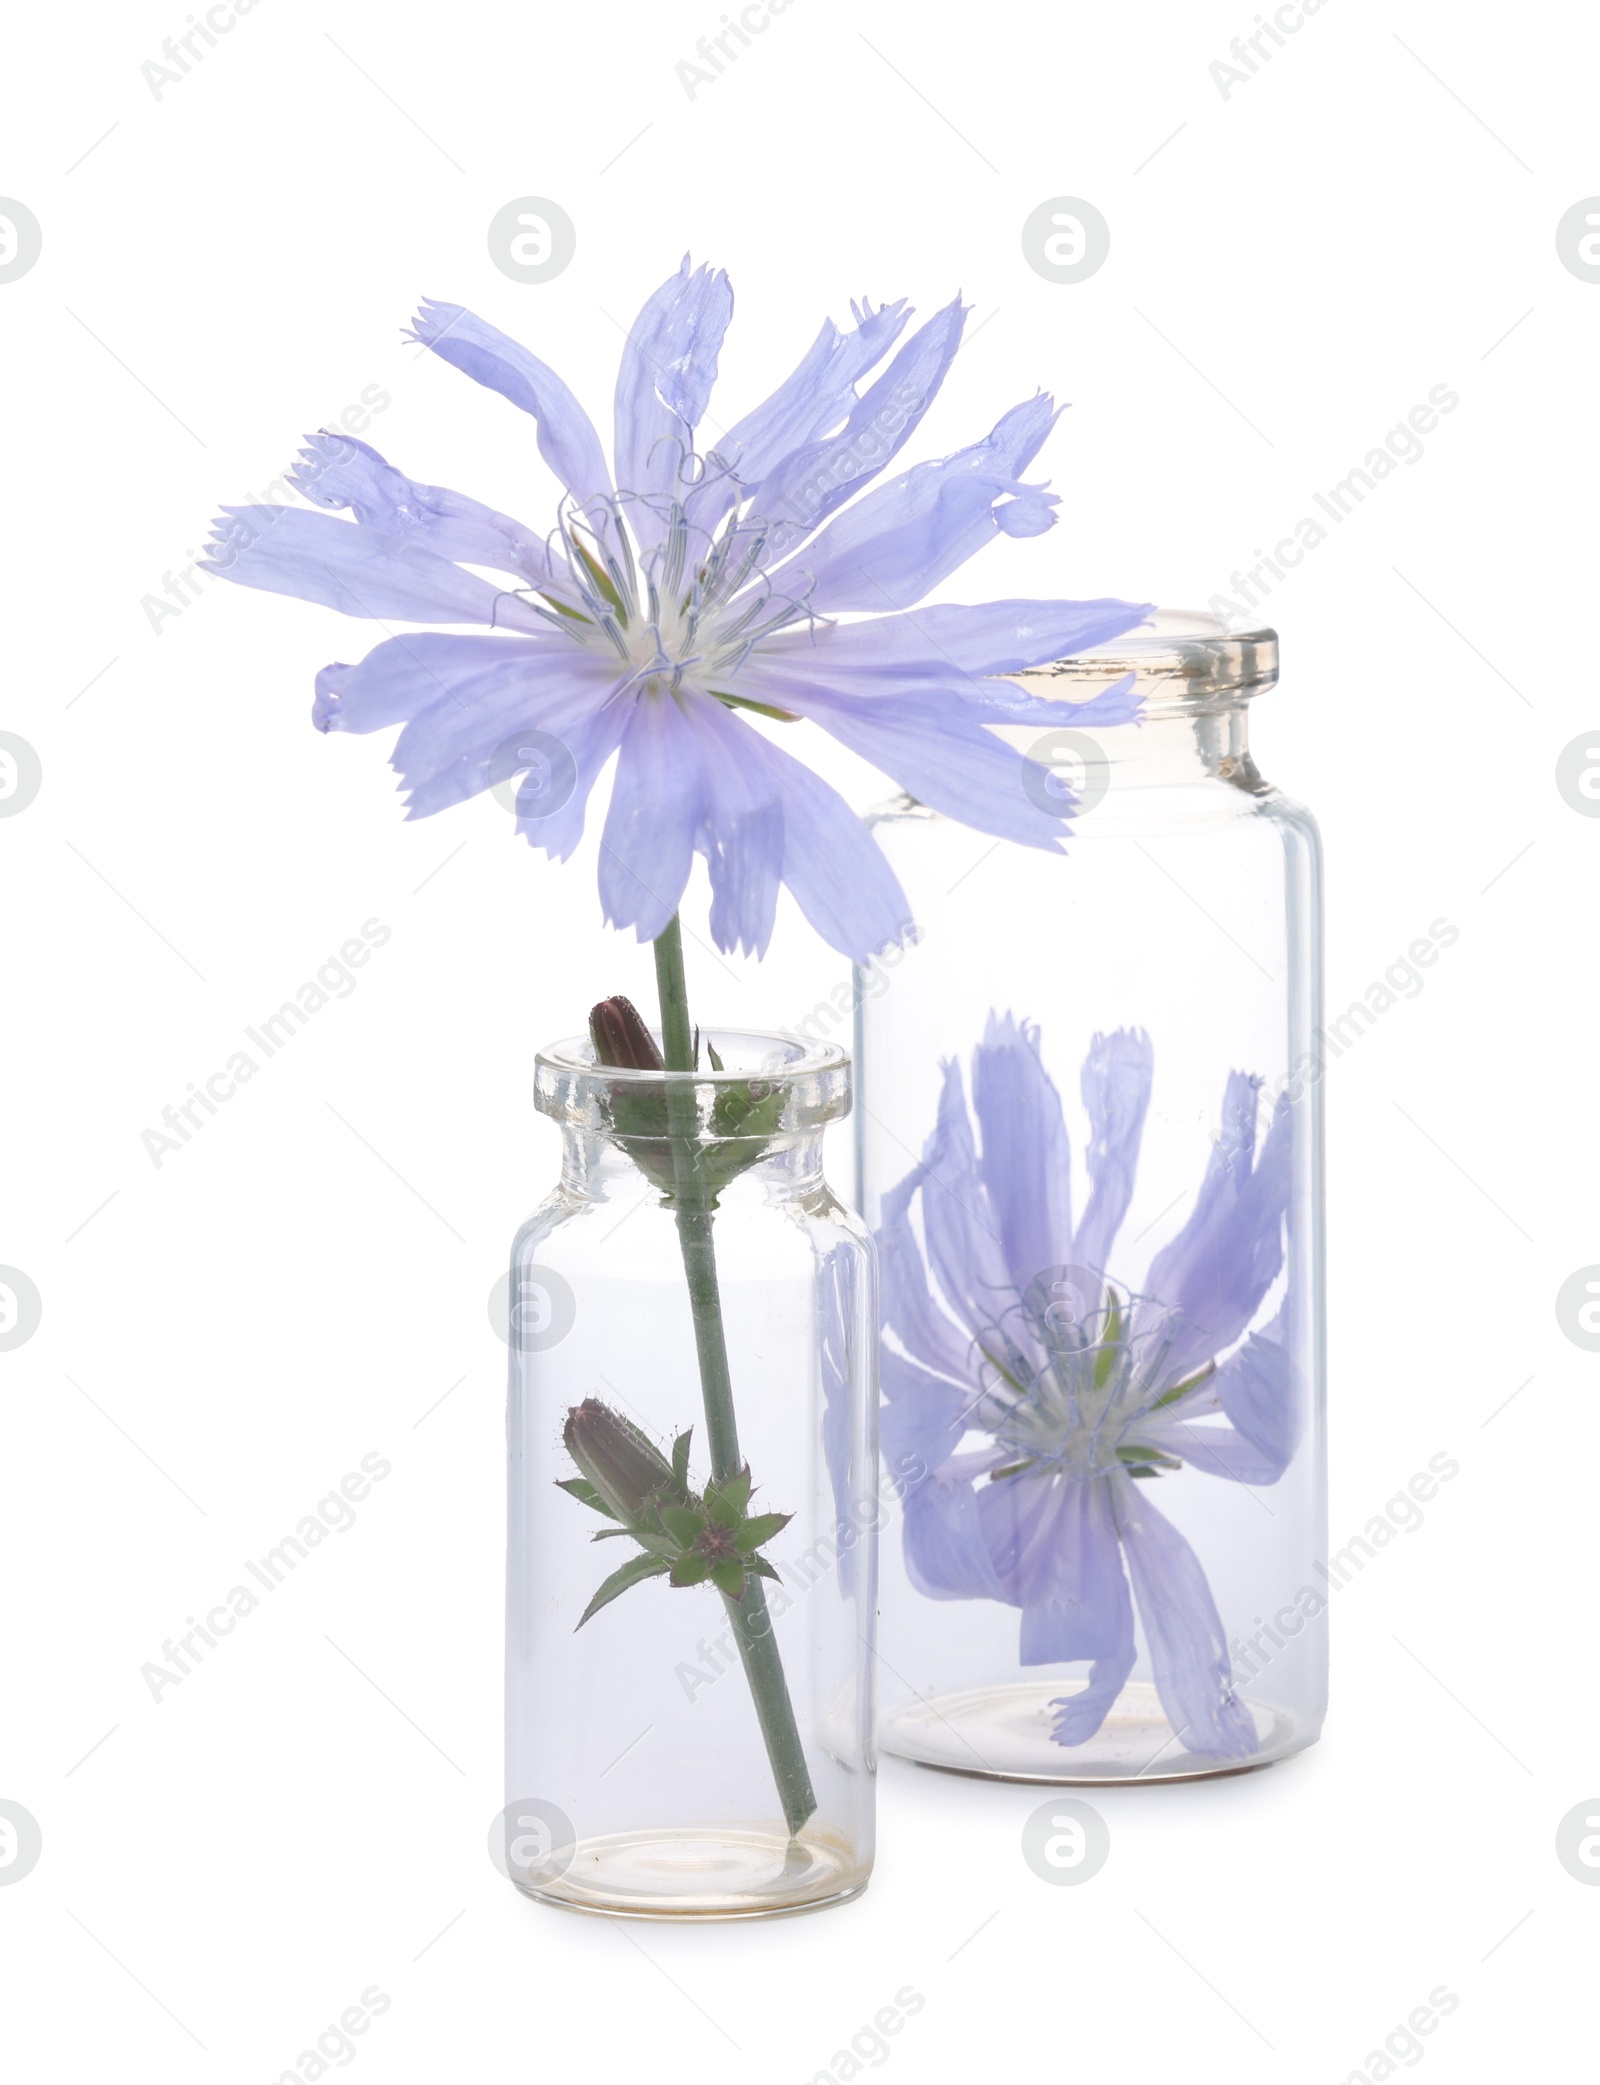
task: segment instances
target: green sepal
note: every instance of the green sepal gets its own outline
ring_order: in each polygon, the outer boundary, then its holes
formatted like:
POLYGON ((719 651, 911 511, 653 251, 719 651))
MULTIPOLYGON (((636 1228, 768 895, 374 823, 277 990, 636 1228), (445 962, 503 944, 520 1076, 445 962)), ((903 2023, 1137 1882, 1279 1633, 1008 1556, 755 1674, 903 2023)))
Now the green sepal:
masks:
POLYGON ((752 1517, 744 1521, 739 1530, 739 1541, 742 1550, 750 1551, 758 1548, 772 1539, 789 1523, 793 1516, 786 1513, 769 1513, 752 1517))
POLYGON ((663 1527, 679 1547, 686 1549, 692 1545, 701 1531, 703 1524, 701 1516, 687 1506, 661 1502, 658 1511, 663 1527))
POLYGON ((579 1629, 601 1609, 635 1584, 665 1574, 670 1568, 665 1559, 650 1554, 643 1554, 630 1559, 603 1581, 575 1626, 579 1629))
POLYGON ((997 1482, 1019 1474, 1034 1466, 1037 1458, 1028 1457, 989 1472, 989 1482, 997 1482))
POLYGON ((674 1485, 684 1496, 688 1496, 689 1456, 693 1429, 691 1428, 675 1437, 672 1450, 671 1462, 674 1485))
POLYGON ((1106 1291, 1111 1299, 1111 1307, 1104 1336, 1095 1357, 1093 1376, 1095 1390, 1103 1389, 1112 1372, 1122 1335, 1124 1323, 1121 1304, 1116 1292, 1108 1282, 1106 1291))
POLYGON ((747 1464, 720 1482, 708 1487, 705 1495, 707 1507, 721 1526, 735 1526, 743 1519, 752 1487, 752 1478, 747 1464), (734 1519, 730 1521, 715 1510, 718 1502, 733 1512, 734 1519))
MULTIPOLYGON (((696 1194, 713 1210, 721 1190, 766 1155, 771 1139, 780 1126, 784 1100, 781 1088, 767 1089, 759 1079, 722 1087, 712 1104, 710 1122, 715 1141, 689 1146, 696 1194)), ((620 1146, 671 1203, 679 1199, 674 1140, 669 1129, 665 1087, 624 1087, 619 1084, 607 1096, 611 1133, 620 1146)))
POLYGON ((584 1504, 611 1519, 616 1520, 620 1518, 606 1502, 595 1486, 585 1478, 578 1477, 556 1481, 556 1485, 584 1504))
POLYGON ((1181 1469, 1184 1465, 1181 1459, 1153 1446, 1122 1444, 1116 1450, 1119 1459, 1134 1475, 1157 1474, 1161 1471, 1181 1469))
POLYGON ((746 1568, 751 1574, 781 1582, 779 1573, 767 1559, 759 1556, 752 1556, 746 1559, 746 1568))
MULTIPOLYGON (((743 1141, 758 1137, 765 1139, 775 1131, 781 1118, 784 1096, 781 1088, 758 1080, 747 1080, 720 1088, 712 1107, 711 1126, 719 1137, 743 1141)), ((707 1170, 730 1165, 729 1178, 754 1160, 739 1153, 724 1153, 714 1144, 706 1152, 707 1170)))
POLYGON ((709 1573, 712 1582, 725 1597, 736 1600, 742 1598, 745 1578, 745 1567, 741 1562, 729 1561, 711 1567, 709 1573))
POLYGON ((711 691, 716 699, 731 707, 746 709, 762 715, 775 721, 788 722, 800 721, 798 713, 788 711, 744 697, 720 691, 711 691))
POLYGON ((1194 1389, 1215 1371, 1216 1365, 1212 1360, 1193 1375, 1170 1388, 1157 1398, 1150 1409, 1157 1410, 1174 1403, 1194 1389))
POLYGON ((670 1580, 673 1587, 686 1587, 703 1582, 710 1573, 710 1565, 704 1557, 685 1552, 670 1564, 670 1580))

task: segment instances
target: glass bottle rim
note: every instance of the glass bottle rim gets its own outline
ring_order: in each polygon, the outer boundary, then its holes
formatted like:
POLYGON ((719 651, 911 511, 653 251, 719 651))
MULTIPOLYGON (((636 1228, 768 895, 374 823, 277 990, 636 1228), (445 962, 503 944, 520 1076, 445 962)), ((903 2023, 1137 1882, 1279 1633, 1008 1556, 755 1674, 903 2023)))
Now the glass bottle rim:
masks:
POLYGON ((1232 708, 1276 684, 1279 677, 1278 632, 1268 627, 1231 631, 1207 611, 1161 609, 1137 627, 1097 649, 1005 676, 1036 696, 1048 699, 1064 695, 1063 684, 1084 686, 1084 694, 1065 695, 1068 700, 1085 700, 1090 688, 1105 687, 1131 673, 1146 716, 1197 713, 1232 708))
POLYGON ((567 1037, 545 1046, 536 1053, 534 1099, 537 1110, 559 1122, 604 1133, 613 1131, 611 1104, 618 1095, 687 1090, 693 1094, 703 1134, 727 1136, 715 1128, 711 1116, 722 1096, 741 1087, 756 1088, 758 1098, 781 1094, 775 1122, 770 1111, 764 1116, 763 1138, 810 1130, 847 1116, 851 1105, 851 1065, 847 1052, 836 1043, 812 1042, 775 1032, 725 1028, 699 1030, 701 1065, 690 1072, 615 1067, 597 1062, 588 1036, 567 1037), (722 1062, 720 1071, 709 1063, 712 1048, 722 1062))

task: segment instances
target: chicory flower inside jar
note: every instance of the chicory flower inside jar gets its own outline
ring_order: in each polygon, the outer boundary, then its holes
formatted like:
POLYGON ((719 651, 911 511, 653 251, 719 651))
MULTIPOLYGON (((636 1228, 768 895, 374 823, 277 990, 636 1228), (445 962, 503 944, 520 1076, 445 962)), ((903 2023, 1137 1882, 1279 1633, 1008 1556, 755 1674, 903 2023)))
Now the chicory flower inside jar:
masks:
POLYGON ((1053 729, 1012 734, 1033 758, 1027 787, 1061 812, 1062 852, 985 841, 905 796, 873 821, 914 908, 921 938, 896 967, 859 975, 857 1132, 863 1206, 880 1248, 884 1317, 882 1451, 900 1506, 882 1550, 880 1743, 894 1754, 971 1773, 1066 1781, 1176 1778, 1261 1765, 1313 1742, 1325 1713, 1327 1609, 1323 1432, 1319 842, 1311 816, 1260 776, 1248 750, 1248 704, 1277 681, 1274 633, 1229 634, 1208 617, 1166 613, 1099 650, 1011 677, 1059 707, 1053 729), (1093 731, 1074 727, 1072 705, 1098 695, 1093 731))

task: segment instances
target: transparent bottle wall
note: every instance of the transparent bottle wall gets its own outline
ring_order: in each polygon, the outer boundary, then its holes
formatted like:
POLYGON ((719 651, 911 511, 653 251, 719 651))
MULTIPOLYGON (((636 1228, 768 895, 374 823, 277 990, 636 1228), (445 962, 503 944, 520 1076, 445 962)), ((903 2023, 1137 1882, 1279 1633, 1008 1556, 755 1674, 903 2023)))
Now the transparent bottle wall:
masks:
POLYGON ((882 1558, 880 1740, 886 1750, 961 1771, 1065 1780, 1167 1778, 1260 1765, 1314 1740, 1326 1705, 1320 1227, 1321 1093, 1310 1043, 1320 1017, 1318 843, 1312 818, 1263 781, 1248 758, 1245 703, 1277 676, 1272 633, 1228 638, 1204 618, 1165 616, 1100 657, 1017 677, 1039 695, 1078 701, 1131 669, 1146 703, 1142 724, 1016 736, 1083 798, 1064 856, 992 841, 904 801, 875 823, 922 932, 913 951, 860 977, 857 1133, 863 1208, 879 1242, 884 1300, 882 1450, 901 1501, 882 1558))
POLYGON ((631 1585, 578 1626, 602 1581, 640 1547, 581 1494, 584 1471, 652 1452, 670 1466, 677 1439, 689 1431, 677 1499, 710 1500, 713 1473, 680 1229, 660 1140, 606 1134, 613 1094, 641 1075, 598 1070, 577 1044, 541 1056, 537 1104, 564 1125, 562 1182, 518 1235, 512 1257, 507 1639, 507 1806, 499 1857, 514 1881, 533 1894, 581 1908, 642 1915, 743 1916, 832 1902, 865 1886, 873 1849, 872 1671, 868 1650, 877 1520, 875 1292, 871 1251, 858 1218, 835 1201, 821 1173, 822 1126, 849 1108, 849 1072, 838 1050, 803 1051, 770 1037, 711 1035, 727 1075, 658 1075, 657 1092, 676 1076, 694 1088, 701 1149, 721 1152, 724 1174, 709 1222, 739 1444, 754 1489, 739 1510, 758 1536, 763 1514, 793 1516, 755 1550, 775 1574, 760 1580, 771 1658, 792 1713, 790 1775, 809 1795, 787 1812, 730 1604, 710 1579, 680 1586, 659 1575, 631 1585), (738 1145, 721 1097, 750 1077, 777 1127, 738 1145))

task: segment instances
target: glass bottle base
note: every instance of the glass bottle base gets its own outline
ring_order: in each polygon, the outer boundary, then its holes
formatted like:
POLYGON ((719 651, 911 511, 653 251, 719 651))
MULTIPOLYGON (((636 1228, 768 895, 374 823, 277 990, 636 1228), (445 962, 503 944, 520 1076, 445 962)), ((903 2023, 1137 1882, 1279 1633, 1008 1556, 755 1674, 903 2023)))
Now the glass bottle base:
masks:
POLYGON ((1080 1690, 1087 1683, 1040 1680, 977 1688, 922 1699, 880 1716, 879 1749, 924 1765, 989 1778, 1058 1783, 1160 1782, 1247 1771, 1282 1759, 1316 1741, 1317 1728, 1304 1728, 1282 1709, 1244 1699, 1257 1728, 1258 1750, 1244 1758, 1223 1760, 1185 1750, 1165 1715, 1154 1687, 1143 1682, 1126 1685, 1093 1739, 1069 1749, 1054 1742, 1050 1734, 1056 1712, 1051 1704, 1080 1690))
POLYGON ((871 1863, 822 1836, 789 1840, 778 1827, 745 1829, 665 1829, 580 1840, 564 1872, 538 1887, 525 1887, 523 1893, 562 1907, 601 1915, 653 1919, 728 1920, 787 1915, 848 1901, 866 1889, 871 1863))

